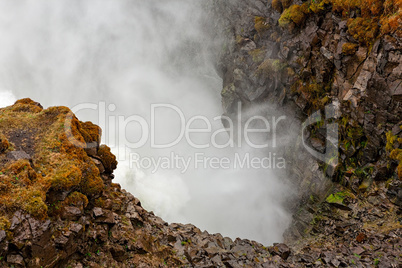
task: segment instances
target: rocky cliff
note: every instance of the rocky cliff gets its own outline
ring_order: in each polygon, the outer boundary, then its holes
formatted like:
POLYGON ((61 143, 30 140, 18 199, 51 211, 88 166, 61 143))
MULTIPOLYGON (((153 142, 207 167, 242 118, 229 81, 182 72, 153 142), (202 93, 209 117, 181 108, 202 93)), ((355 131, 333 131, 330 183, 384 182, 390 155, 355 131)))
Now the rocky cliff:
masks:
MULTIPOLYGON (((288 162, 288 179, 298 190, 298 205, 289 208, 294 212, 292 225, 285 234, 286 242, 291 245, 294 251, 301 254, 300 259, 307 266, 369 266, 396 267, 401 264, 401 215, 402 185, 401 181, 402 69, 401 39, 402 5, 401 1, 336 0, 296 1, 274 0, 254 0, 250 1, 232 1, 225 5, 218 1, 214 6, 214 11, 220 19, 226 39, 218 68, 223 79, 222 102, 225 113, 234 119, 239 112, 237 103, 241 102, 243 108, 265 103, 284 114, 293 113, 299 132, 299 138, 283 147, 284 155, 288 162), (327 107, 332 104, 339 112, 332 122, 338 124, 339 162, 335 164, 320 161, 312 157, 302 146, 302 123, 318 111, 325 116, 327 107)), ((327 128, 331 118, 325 118, 306 128, 304 139, 308 146, 318 152, 323 153, 332 141, 327 139, 327 128)))

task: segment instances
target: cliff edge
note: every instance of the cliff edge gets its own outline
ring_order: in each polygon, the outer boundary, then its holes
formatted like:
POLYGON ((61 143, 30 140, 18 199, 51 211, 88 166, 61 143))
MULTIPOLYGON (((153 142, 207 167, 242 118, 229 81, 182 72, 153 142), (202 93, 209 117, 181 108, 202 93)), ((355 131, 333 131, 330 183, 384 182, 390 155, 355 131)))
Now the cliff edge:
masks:
POLYGON ((0 267, 219 267, 255 267, 271 261, 273 256, 287 258, 290 253, 289 247, 281 243, 278 247, 267 248, 256 242, 238 239, 234 241, 219 234, 210 234, 192 225, 168 224, 160 218, 142 208, 139 200, 116 184, 112 183, 114 170, 117 164, 115 157, 107 146, 99 144, 101 132, 99 127, 89 122, 80 122, 67 107, 52 107, 45 109, 38 103, 28 99, 17 100, 14 105, 0 109, 0 267))

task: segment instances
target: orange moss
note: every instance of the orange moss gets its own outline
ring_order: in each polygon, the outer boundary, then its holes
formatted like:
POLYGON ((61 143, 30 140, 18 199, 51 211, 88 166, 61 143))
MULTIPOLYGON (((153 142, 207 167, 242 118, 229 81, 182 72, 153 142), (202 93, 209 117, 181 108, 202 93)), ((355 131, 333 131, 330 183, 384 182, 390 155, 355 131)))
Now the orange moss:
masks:
POLYGON ((47 214, 48 208, 44 201, 45 200, 41 197, 41 193, 38 191, 36 192, 32 192, 31 196, 28 198, 26 202, 24 202, 24 207, 23 205, 24 210, 34 217, 35 217, 42 220, 46 218, 47 214))
POLYGON ((255 18, 255 24, 254 26, 258 34, 262 34, 270 29, 270 27, 266 20, 266 18, 257 16, 255 18))
POLYGON ((94 204, 97 208, 98 207, 104 208, 105 206, 105 201, 103 197, 101 197, 96 199, 95 200, 94 204))
POLYGON ((80 123, 78 119, 77 119, 75 115, 74 116, 70 110, 66 117, 63 123, 62 121, 62 126, 64 126, 64 131, 61 135, 60 137, 66 144, 69 148, 75 148, 77 147, 82 148, 86 148, 86 142, 84 138, 81 133, 82 128, 80 123))
POLYGON ((395 160, 399 160, 398 161, 402 160, 402 149, 393 149, 390 154, 390 157, 395 160))
POLYGON ((393 149, 390 154, 390 158, 399 162, 397 169, 397 174, 400 180, 402 180, 402 149, 400 149, 396 148, 398 149, 393 149))
POLYGON ((304 9, 299 5, 292 5, 287 9, 283 12, 279 20, 278 21, 279 25, 284 28, 289 28, 287 29, 291 30, 295 27, 300 27, 304 21, 306 17, 306 13, 303 12, 304 9))
POLYGON ((4 173, 13 176, 18 176, 20 182, 23 182, 28 185, 29 184, 37 178, 37 174, 36 173, 31 166, 28 160, 24 160, 22 159, 15 162, 12 162, 5 166, 4 171, 4 173))
MULTIPOLYGON (((81 188, 82 193, 89 196, 99 194, 102 190, 104 186, 98 170, 95 165, 86 154, 83 148, 87 148, 87 143, 92 142, 100 143, 100 128, 89 122, 82 123, 72 114, 70 110, 66 110, 63 114, 53 126, 55 129, 54 133, 57 134, 57 137, 46 137, 50 142, 43 141, 46 145, 51 145, 49 149, 55 150, 60 153, 55 156, 62 158, 57 160, 67 164, 55 167, 54 174, 60 174, 53 181, 53 185, 58 182, 62 188, 70 188, 76 186, 81 188)), ((44 157, 48 159, 49 150, 44 157)))
POLYGON ((4 135, 0 133, 0 153, 2 153, 6 151, 9 147, 9 143, 7 139, 4 135))
POLYGON ((292 91, 299 93, 306 100, 308 100, 309 106, 309 111, 316 111, 323 108, 330 100, 327 93, 330 89, 331 82, 326 85, 316 83, 316 81, 305 82, 301 80, 297 80, 292 87, 292 91))
POLYGON ((314 0, 312 1, 311 1, 308 7, 308 10, 314 13, 319 13, 325 11, 327 6, 329 6, 330 2, 330 0, 314 0))
POLYGON ((34 105, 38 104, 31 99, 29 98, 22 98, 24 99, 20 99, 16 101, 14 105, 17 104, 26 104, 30 105, 34 105))
POLYGON ((252 58, 254 63, 260 64, 264 59, 267 53, 265 47, 260 48, 256 49, 255 49, 248 52, 248 53, 252 58))
POLYGON ((342 49, 342 53, 345 55, 354 55, 356 52, 358 48, 358 44, 350 43, 345 43, 344 45, 343 43, 342 49))
MULTIPOLYGON (((380 26, 368 23, 365 24, 366 30, 371 31, 370 35, 379 29, 382 34, 390 34, 394 33, 400 37, 402 36, 401 32, 402 14, 402 0, 332 0, 333 11, 340 13, 345 17, 349 17, 352 11, 356 11, 359 15, 357 19, 362 18, 365 20, 372 20, 377 24, 379 21, 380 26), (378 29, 369 29, 367 26, 374 27, 378 29)), ((365 34, 360 32, 359 37, 365 34)), ((361 39, 360 37, 355 39, 361 39)), ((363 42, 367 44, 367 41, 363 42)))
POLYGON ((376 19, 372 19, 359 17, 354 19, 349 19, 347 23, 348 29, 349 34, 350 34, 363 45, 370 46, 378 35, 379 31, 378 21, 376 19))
POLYGON ((42 106, 38 103, 28 98, 24 98, 26 99, 21 99, 16 101, 14 105, 13 105, 11 109, 15 112, 25 112, 38 113, 42 111, 43 110, 42 106))
MULTIPOLYGON (((1 141, 9 139, 15 131, 23 131, 33 153, 28 151, 32 158, 32 163, 26 160, 21 160, 5 164, 0 161, 0 209, 5 214, 10 214, 17 210, 22 210, 37 218, 42 219, 46 218, 48 214, 56 216, 65 204, 72 204, 83 208, 87 206, 89 197, 100 194, 104 188, 104 184, 97 167, 84 150, 90 142, 98 146, 100 139, 100 128, 89 122, 81 123, 67 107, 51 107, 45 110, 37 103, 29 99, 18 100, 13 106, 0 109, 0 128, 4 137, 0 137, 1 141), (50 190, 69 191, 73 188, 76 192, 68 196, 63 202, 55 200, 53 204, 45 204, 46 196, 50 190)), ((110 152, 109 148, 102 147, 102 158, 111 172, 116 168, 117 162, 115 158, 110 152)), ((15 144, 15 146, 24 148, 25 144, 15 144)))
POLYGON ((80 131, 86 143, 91 143, 95 142, 97 145, 98 146, 101 140, 101 128, 91 122, 83 122, 85 123, 81 123, 81 127, 80 131))
POLYGON ((0 218, 0 230, 7 230, 9 229, 11 225, 9 220, 6 217, 2 216, 0 218))
POLYGON ((16 209, 20 208, 35 217, 41 219, 47 218, 47 207, 44 201, 45 199, 45 195, 43 189, 46 189, 41 182, 41 176, 35 173, 27 160, 20 160, 18 161, 9 163, 1 170, 0 187, 0 207, 4 213, 11 212, 16 209), (33 179, 37 182, 32 183, 33 179))
POLYGON ((307 17, 307 16, 310 12, 309 6, 308 2, 304 2, 300 7, 301 12, 306 15, 304 16, 307 17))
POLYGON ((278 21, 280 26, 292 30, 296 27, 300 27, 304 20, 306 15, 314 13, 321 13, 326 12, 332 5, 332 11, 341 14, 345 19, 350 18, 348 24, 350 34, 363 45, 370 46, 378 36, 378 34, 394 34, 399 37, 402 37, 402 0, 311 0, 304 2, 301 6, 295 5, 289 6, 293 2, 289 0, 272 0, 272 8, 280 13, 284 11, 278 21), (352 12, 353 12, 357 16, 350 19, 352 12))
POLYGON ((381 28, 381 33, 384 34, 388 34, 395 33, 398 37, 402 37, 402 0, 387 0, 384 4, 384 13, 387 15, 383 15, 380 20, 381 28))
POLYGON ((55 170, 55 174, 52 176, 51 181, 51 185, 53 189, 57 190, 61 190, 63 189, 68 190, 71 188, 80 184, 82 176, 82 173, 80 169, 76 166, 74 162, 70 161, 72 162, 68 162, 64 163, 59 167, 55 170))
MULTIPOLYGON (((382 0, 332 0, 333 6, 333 10, 337 12, 342 13, 343 16, 348 16, 352 10, 358 10, 360 11, 362 16, 364 17, 369 16, 378 16, 382 14, 384 10, 384 1, 382 0)), ((393 5, 393 3, 388 3, 385 5, 393 5)), ((387 1, 390 2, 392 1, 387 1)))
POLYGON ((74 193, 70 193, 65 200, 64 199, 63 205, 70 206, 74 206, 80 208, 83 212, 83 209, 85 209, 89 202, 87 196, 79 192, 72 192, 74 193))
POLYGON ((280 13, 282 13, 283 9, 282 3, 281 0, 272 0, 272 4, 271 4, 273 9, 280 13))
POLYGON ((289 8, 291 5, 293 1, 294 0, 281 0, 282 7, 285 9, 289 8))
POLYGON ((116 161, 116 157, 112 154, 109 147, 105 145, 102 145, 99 147, 98 154, 101 158, 101 161, 104 166, 106 172, 108 173, 112 173, 114 169, 116 169, 118 162, 116 161))
POLYGON ((104 184, 103 181, 100 176, 99 171, 99 170, 93 162, 89 159, 88 159, 84 165, 84 169, 82 181, 80 185, 82 193, 88 196, 99 195, 104 188, 104 184))

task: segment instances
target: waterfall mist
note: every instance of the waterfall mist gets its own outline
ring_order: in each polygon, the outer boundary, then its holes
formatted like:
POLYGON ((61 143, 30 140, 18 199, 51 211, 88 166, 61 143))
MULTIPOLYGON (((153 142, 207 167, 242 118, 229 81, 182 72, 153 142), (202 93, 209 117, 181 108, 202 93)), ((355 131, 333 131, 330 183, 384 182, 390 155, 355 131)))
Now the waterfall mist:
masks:
MULTIPOLYGON (((129 151, 121 142, 119 132, 124 131, 126 139, 131 142, 138 141, 143 133, 140 125, 134 122, 121 129, 118 116, 139 115, 149 123, 151 119, 151 104, 169 104, 179 108, 187 119, 196 116, 204 116, 210 120, 212 131, 222 129, 222 122, 215 118, 222 114, 220 91, 223 83, 214 69, 215 52, 220 49, 220 41, 213 39, 204 23, 206 14, 201 10, 202 1, 178 0, 111 0, 107 1, 87 0, 62 0, 56 1, 36 0, 0 1, 0 106, 10 105, 16 98, 30 97, 45 107, 59 105, 75 107, 79 104, 92 103, 100 107, 104 104, 105 111, 87 109, 76 112, 82 121, 90 120, 103 126, 103 142, 109 145, 120 158, 115 180, 141 200, 144 207, 170 222, 191 223, 210 232, 220 232, 225 236, 246 238, 265 243, 279 242, 290 220, 283 204, 292 191, 280 179, 281 173, 271 169, 191 167, 185 171, 172 167, 160 169, 153 173, 151 169, 137 169, 132 164, 132 153, 151 158, 168 157, 173 153, 185 157, 193 157, 196 153, 233 160, 236 153, 258 155, 266 153, 260 150, 233 147, 196 149, 183 139, 171 148, 163 149, 151 148, 150 142, 138 148, 129 151)), ((180 117, 171 109, 161 108, 156 115, 155 128, 156 141, 160 143, 172 141, 180 131, 180 117)), ((191 136, 199 144, 208 142, 212 136, 209 132, 191 136)), ((227 142, 228 134, 221 131, 216 137, 220 144, 227 142)), ((196 128, 205 128, 205 122, 197 119, 192 126, 196 128)), ((260 110, 267 108, 261 105, 260 110)))

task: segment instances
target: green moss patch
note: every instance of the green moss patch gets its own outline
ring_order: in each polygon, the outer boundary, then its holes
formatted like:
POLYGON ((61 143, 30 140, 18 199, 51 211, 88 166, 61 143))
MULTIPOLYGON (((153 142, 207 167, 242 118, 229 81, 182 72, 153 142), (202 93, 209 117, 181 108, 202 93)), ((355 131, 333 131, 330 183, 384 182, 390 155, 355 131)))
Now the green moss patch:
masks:
MULTIPOLYGON (((90 148, 98 149, 101 132, 99 127, 89 122, 80 122, 67 107, 51 107, 45 110, 37 103, 29 99, 21 99, 11 106, 0 109, 0 217, 10 215, 17 210, 22 210, 39 219, 46 219, 50 211, 52 215, 66 205, 74 205, 83 209, 87 206, 89 199, 100 194, 105 189, 105 185, 95 164, 87 154, 85 149, 90 148), (6 157, 5 150, 25 150, 33 160, 3 161, 6 157), (72 192, 63 202, 47 203, 48 195, 56 191, 72 192), (16 133, 23 133, 17 138, 16 133), (13 142, 11 148, 9 141, 13 142)), ((117 162, 107 146, 100 146, 100 158, 110 174, 116 168, 117 162)))
POLYGON ((296 27, 301 25, 304 21, 306 17, 306 15, 304 11, 300 5, 293 5, 286 9, 285 9, 278 21, 279 25, 284 28, 291 30, 296 27))
POLYGON ((354 196, 354 195, 349 192, 345 190, 346 191, 341 191, 330 195, 326 198, 326 202, 330 204, 338 205, 344 207, 342 206, 347 206, 348 200, 356 198, 354 196))

